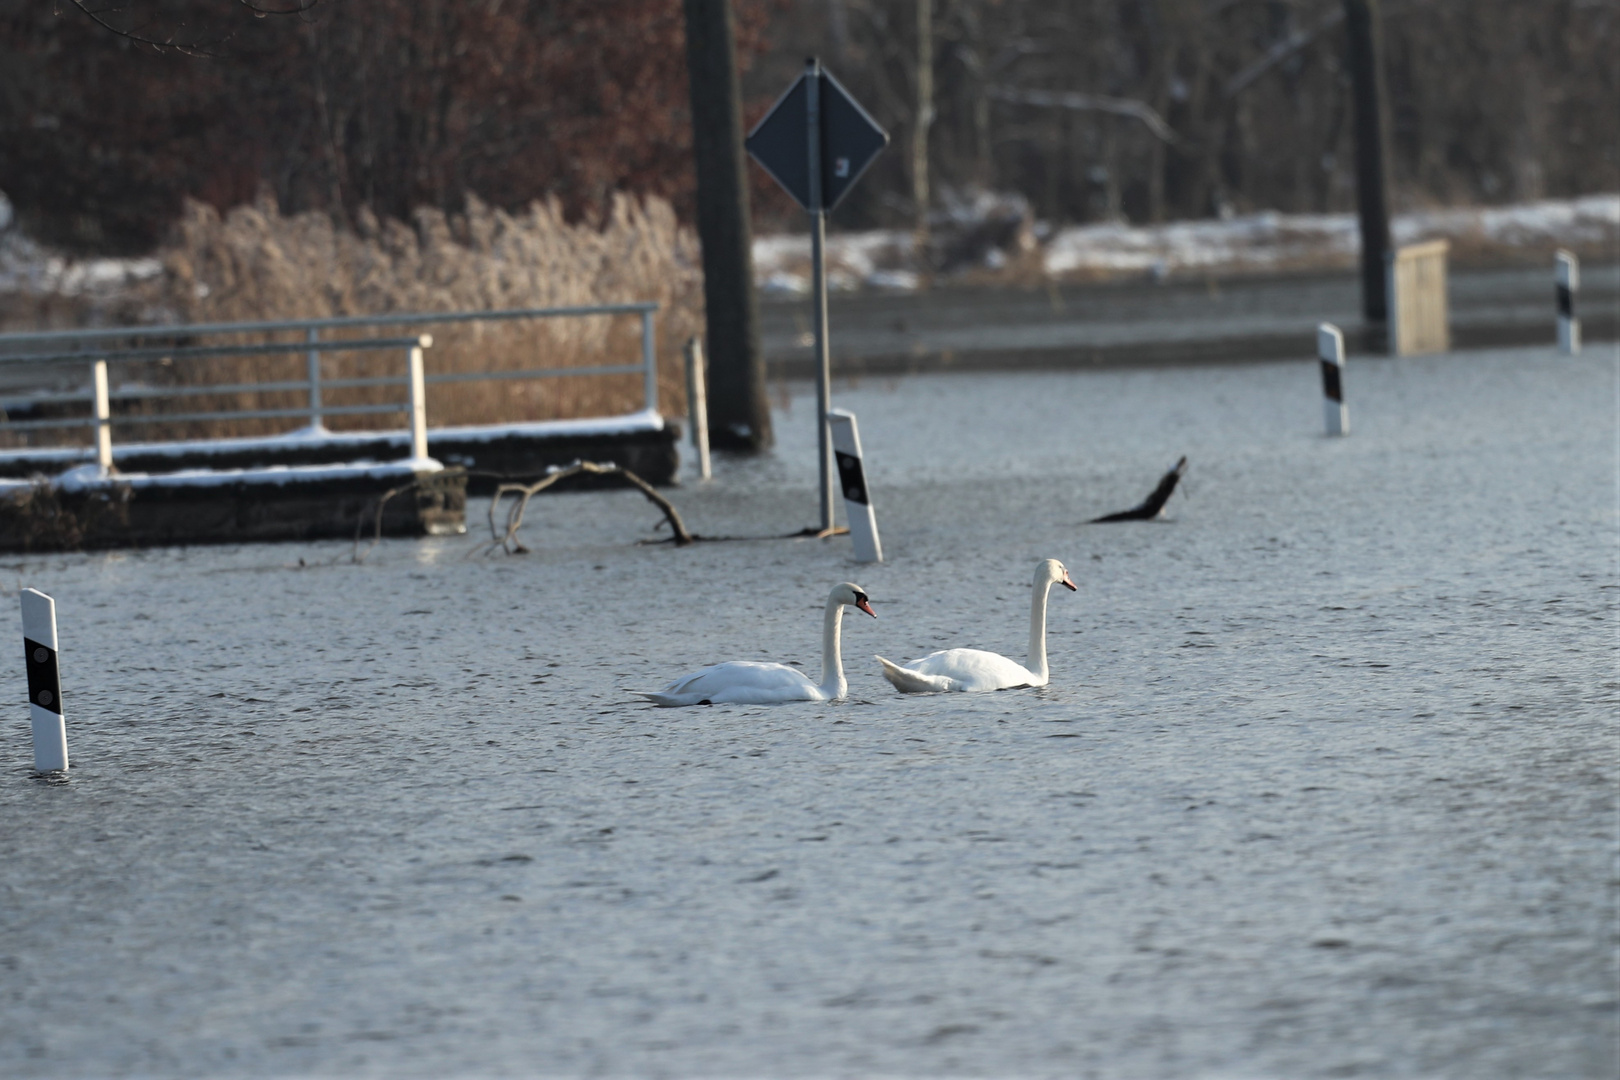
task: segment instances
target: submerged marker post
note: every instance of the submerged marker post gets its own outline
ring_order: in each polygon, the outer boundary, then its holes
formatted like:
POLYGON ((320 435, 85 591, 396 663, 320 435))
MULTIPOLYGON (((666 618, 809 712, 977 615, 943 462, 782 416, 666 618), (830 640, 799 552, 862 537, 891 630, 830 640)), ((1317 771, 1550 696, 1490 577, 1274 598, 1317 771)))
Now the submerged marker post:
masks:
POLYGON ((1557 336, 1559 353, 1566 355, 1580 354, 1582 344, 1580 320, 1575 313, 1575 297, 1579 289, 1579 260, 1572 252, 1560 249, 1555 256, 1556 297, 1557 301, 1557 336))
POLYGON ((29 587, 20 594, 35 768, 39 772, 63 771, 69 768, 57 657, 58 644, 54 599, 29 587))
POLYGON ((1328 435, 1348 435, 1350 431, 1348 408, 1344 401, 1343 378, 1345 360, 1342 332, 1333 324, 1321 323, 1317 332, 1318 357, 1320 362, 1323 383, 1325 428, 1328 435))
POLYGON ((863 459, 855 414, 838 408, 826 414, 827 425, 831 431, 833 450, 844 499, 850 532, 857 561, 865 563, 884 561, 870 493, 864 473, 863 459))

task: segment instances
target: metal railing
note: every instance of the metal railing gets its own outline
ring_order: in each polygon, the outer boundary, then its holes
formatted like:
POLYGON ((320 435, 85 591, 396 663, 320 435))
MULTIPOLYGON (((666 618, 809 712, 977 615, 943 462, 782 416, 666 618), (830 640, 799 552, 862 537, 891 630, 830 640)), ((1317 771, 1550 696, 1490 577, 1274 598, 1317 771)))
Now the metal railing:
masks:
POLYGON ((110 426, 118 424, 303 417, 313 431, 323 430, 325 417, 406 411, 411 416, 412 457, 425 457, 425 386, 466 382, 642 374, 645 409, 658 409, 658 389, 654 329, 655 301, 577 307, 514 309, 478 312, 430 312, 292 320, 126 327, 0 334, 0 365, 63 364, 78 360, 91 361, 92 390, 26 395, 28 405, 92 401, 94 414, 88 418, 0 421, 0 431, 87 425, 95 428, 99 462, 110 467, 110 426), (639 316, 641 356, 636 364, 424 374, 421 351, 431 345, 431 336, 355 339, 321 339, 323 329, 538 319, 631 314, 639 316), (307 354, 306 379, 275 382, 123 388, 108 392, 106 362, 301 353, 307 354), (110 416, 110 400, 131 400, 243 393, 292 392, 305 391, 308 404, 302 408, 110 416), (320 359, 324 353, 403 348, 410 351, 405 375, 334 379, 323 378, 320 359), (304 330, 306 342, 241 345, 96 348, 96 342, 129 342, 304 330), (404 403, 333 407, 323 402, 323 389, 408 385, 410 398, 404 403), (75 347, 28 353, 5 353, 7 347, 74 343, 75 347))
MULTIPOLYGON (((88 419, 80 417, 0 421, 0 431, 90 426, 94 432, 98 465, 111 468, 111 429, 114 424, 174 423, 217 420, 298 417, 306 416, 306 409, 270 409, 183 413, 159 413, 112 416, 111 401, 250 393, 283 392, 304 387, 303 381, 262 383, 185 385, 169 387, 126 386, 114 392, 109 389, 108 360, 128 360, 256 355, 303 351, 304 345, 265 344, 261 345, 118 350, 91 360, 91 390, 29 396, 29 404, 90 402, 93 408, 88 419)), ((346 406, 326 409, 326 415, 406 413, 410 419, 412 458, 427 458, 425 394, 423 351, 433 344, 430 334, 410 337, 344 340, 327 344, 328 351, 364 351, 403 349, 407 352, 406 376, 329 380, 328 386, 408 385, 409 395, 405 402, 346 406)), ((84 351, 21 354, 5 358, 21 363, 57 363, 84 358, 84 351)))

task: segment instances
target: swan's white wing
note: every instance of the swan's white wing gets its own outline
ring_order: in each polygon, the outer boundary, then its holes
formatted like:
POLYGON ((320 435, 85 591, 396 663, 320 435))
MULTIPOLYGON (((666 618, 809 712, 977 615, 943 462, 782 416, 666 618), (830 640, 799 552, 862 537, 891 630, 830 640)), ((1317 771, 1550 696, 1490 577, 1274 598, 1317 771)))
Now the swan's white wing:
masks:
POLYGON ((679 706, 712 703, 768 704, 778 702, 820 699, 820 690, 804 673, 786 665, 771 663, 736 661, 714 665, 672 682, 661 693, 639 692, 641 696, 662 706, 679 706))
POLYGON ((956 688, 950 679, 940 676, 926 675, 898 665, 880 656, 875 656, 882 666, 882 674, 901 693, 921 693, 950 691, 956 688))
POLYGON ((734 661, 710 666, 694 674, 670 683, 664 690, 668 693, 704 692, 734 689, 784 690, 788 689, 813 688, 815 684, 798 669, 784 664, 762 662, 734 661))
POLYGON ((660 707, 677 707, 697 704, 697 702, 687 700, 683 697, 666 694, 661 692, 639 691, 629 691, 632 693, 642 697, 660 707))
POLYGON ((949 689, 974 692, 1042 685, 1044 682, 1023 666, 1001 655, 975 649, 951 649, 939 651, 904 665, 907 669, 920 675, 948 680, 952 684, 949 689))

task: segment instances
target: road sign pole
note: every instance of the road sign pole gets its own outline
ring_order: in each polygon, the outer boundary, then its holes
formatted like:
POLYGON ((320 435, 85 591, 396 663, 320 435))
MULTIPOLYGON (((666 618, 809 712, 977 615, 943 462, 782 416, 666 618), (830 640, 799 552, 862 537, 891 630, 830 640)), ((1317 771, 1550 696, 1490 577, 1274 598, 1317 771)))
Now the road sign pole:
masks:
POLYGON ((814 327, 817 374, 817 397, 819 421, 818 434, 821 530, 825 532, 834 527, 834 493, 830 468, 831 450, 829 424, 826 418, 830 407, 830 368, 829 323, 825 260, 825 210, 815 210, 811 214, 813 277, 814 327))
POLYGON ((826 217, 888 142, 888 135, 813 56, 807 62, 805 72, 794 82, 748 136, 747 150, 809 214, 812 240, 812 278, 817 381, 820 530, 825 535, 834 527, 835 512, 833 442, 828 416, 830 409, 830 354, 825 242, 826 217))
POLYGON ((813 57, 808 63, 806 89, 809 208, 812 242, 814 325, 817 377, 820 530, 825 533, 834 527, 835 499, 832 478, 832 448, 828 415, 830 408, 830 366, 829 325, 825 257, 825 213, 822 188, 820 73, 819 61, 813 57))

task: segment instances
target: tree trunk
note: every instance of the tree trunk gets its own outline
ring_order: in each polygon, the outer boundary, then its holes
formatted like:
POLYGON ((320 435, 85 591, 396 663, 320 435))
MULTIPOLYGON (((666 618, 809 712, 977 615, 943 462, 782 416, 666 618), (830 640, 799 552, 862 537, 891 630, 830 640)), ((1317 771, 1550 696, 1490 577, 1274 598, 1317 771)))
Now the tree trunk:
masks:
POLYGON ((734 20, 729 0, 684 0, 694 156, 697 176, 697 221, 702 250, 709 372, 710 443, 718 448, 758 452, 770 446, 772 439, 763 360, 760 348, 758 306, 752 280, 751 241, 739 87, 735 63, 734 20))
POLYGON ((1356 159, 1356 183, 1361 240, 1361 265, 1363 316, 1368 325, 1369 341, 1376 339, 1388 319, 1384 262, 1391 243, 1387 203, 1388 169, 1386 98, 1381 62, 1381 36, 1378 0, 1343 0, 1353 94, 1356 159))
POLYGON ((927 265, 930 237, 929 214, 930 198, 929 175, 929 134, 934 118, 933 49, 932 0, 916 0, 917 34, 916 73, 915 84, 916 104, 912 135, 912 198, 914 210, 914 249, 921 265, 927 265))

